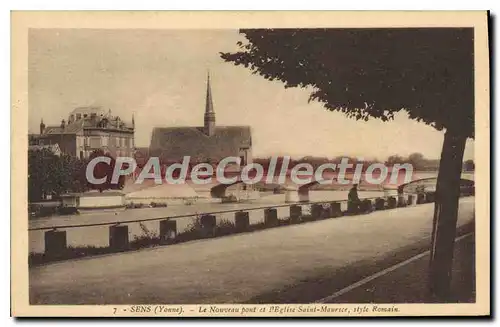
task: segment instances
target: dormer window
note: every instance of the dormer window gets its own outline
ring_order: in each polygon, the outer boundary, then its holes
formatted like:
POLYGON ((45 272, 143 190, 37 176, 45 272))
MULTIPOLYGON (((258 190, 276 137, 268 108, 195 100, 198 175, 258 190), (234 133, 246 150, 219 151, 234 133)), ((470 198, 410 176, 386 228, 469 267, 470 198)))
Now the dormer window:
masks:
POLYGON ((102 128, 106 128, 108 123, 108 120, 105 118, 104 118, 100 120, 98 124, 98 127, 102 128))

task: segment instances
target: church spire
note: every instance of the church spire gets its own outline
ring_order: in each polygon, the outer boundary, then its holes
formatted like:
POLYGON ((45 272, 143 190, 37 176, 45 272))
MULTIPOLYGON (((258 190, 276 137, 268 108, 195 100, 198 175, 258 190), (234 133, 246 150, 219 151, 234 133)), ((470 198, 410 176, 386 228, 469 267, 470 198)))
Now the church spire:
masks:
POLYGON ((214 111, 212 97, 210 83, 210 75, 208 71, 207 78, 206 104, 205 106, 204 125, 205 133, 209 136, 213 135, 215 131, 215 113, 214 111))
POLYGON ((214 113, 212 97, 211 93, 210 80, 210 74, 208 71, 207 76, 207 82, 206 101, 205 114, 210 113, 214 113))

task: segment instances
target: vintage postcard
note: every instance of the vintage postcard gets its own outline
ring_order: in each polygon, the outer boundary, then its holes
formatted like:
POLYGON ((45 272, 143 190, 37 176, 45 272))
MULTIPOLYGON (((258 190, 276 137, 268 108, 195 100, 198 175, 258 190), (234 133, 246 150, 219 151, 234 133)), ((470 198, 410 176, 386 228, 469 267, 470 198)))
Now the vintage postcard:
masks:
POLYGON ((490 160, 488 12, 32 12, 12 12, 12 233, 12 316, 251 317, 479 316, 490 315, 490 160))

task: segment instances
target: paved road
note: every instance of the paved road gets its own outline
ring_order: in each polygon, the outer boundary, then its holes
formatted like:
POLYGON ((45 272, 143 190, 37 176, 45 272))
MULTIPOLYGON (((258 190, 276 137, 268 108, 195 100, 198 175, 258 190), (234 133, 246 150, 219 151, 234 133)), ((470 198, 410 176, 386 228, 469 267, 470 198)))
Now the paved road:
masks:
MULTIPOLYGON (((360 283, 342 290, 322 301, 326 303, 424 303, 429 302, 427 288, 421 286, 428 282, 428 274, 429 254, 428 252, 421 256, 411 258, 416 259, 406 264, 375 279, 362 284, 360 283)), ((475 303, 475 265, 474 261, 475 237, 475 233, 469 233, 457 238, 455 243, 454 260, 452 270, 451 294, 449 302, 471 303, 475 303)))
MULTIPOLYGON (((303 286, 313 280, 334 279, 349 267, 393 257, 403 249, 414 248, 419 244, 428 244, 433 212, 433 203, 406 208, 375 212, 367 215, 344 217, 232 236, 210 240, 203 240, 159 248, 58 263, 30 269, 30 299, 33 304, 128 304, 151 303, 229 303, 255 301, 263 294, 279 294, 290 287, 303 286)), ((461 227, 474 220, 474 197, 460 199, 459 223, 461 227)), ((324 287, 317 291, 289 301, 303 302, 323 298, 337 290, 324 287)), ((271 302, 267 296, 265 302, 271 302)))

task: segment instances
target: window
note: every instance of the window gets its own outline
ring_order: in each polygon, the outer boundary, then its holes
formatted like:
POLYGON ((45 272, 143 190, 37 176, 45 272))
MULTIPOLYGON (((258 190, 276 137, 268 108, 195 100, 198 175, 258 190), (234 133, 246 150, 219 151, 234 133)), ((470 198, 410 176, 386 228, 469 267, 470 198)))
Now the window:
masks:
POLYGON ((90 147, 93 148, 100 148, 101 146, 101 138, 99 137, 91 137, 90 142, 90 147))
POLYGON ((76 141, 77 145, 78 148, 83 147, 84 147, 85 144, 84 139, 83 137, 77 137, 76 141))

